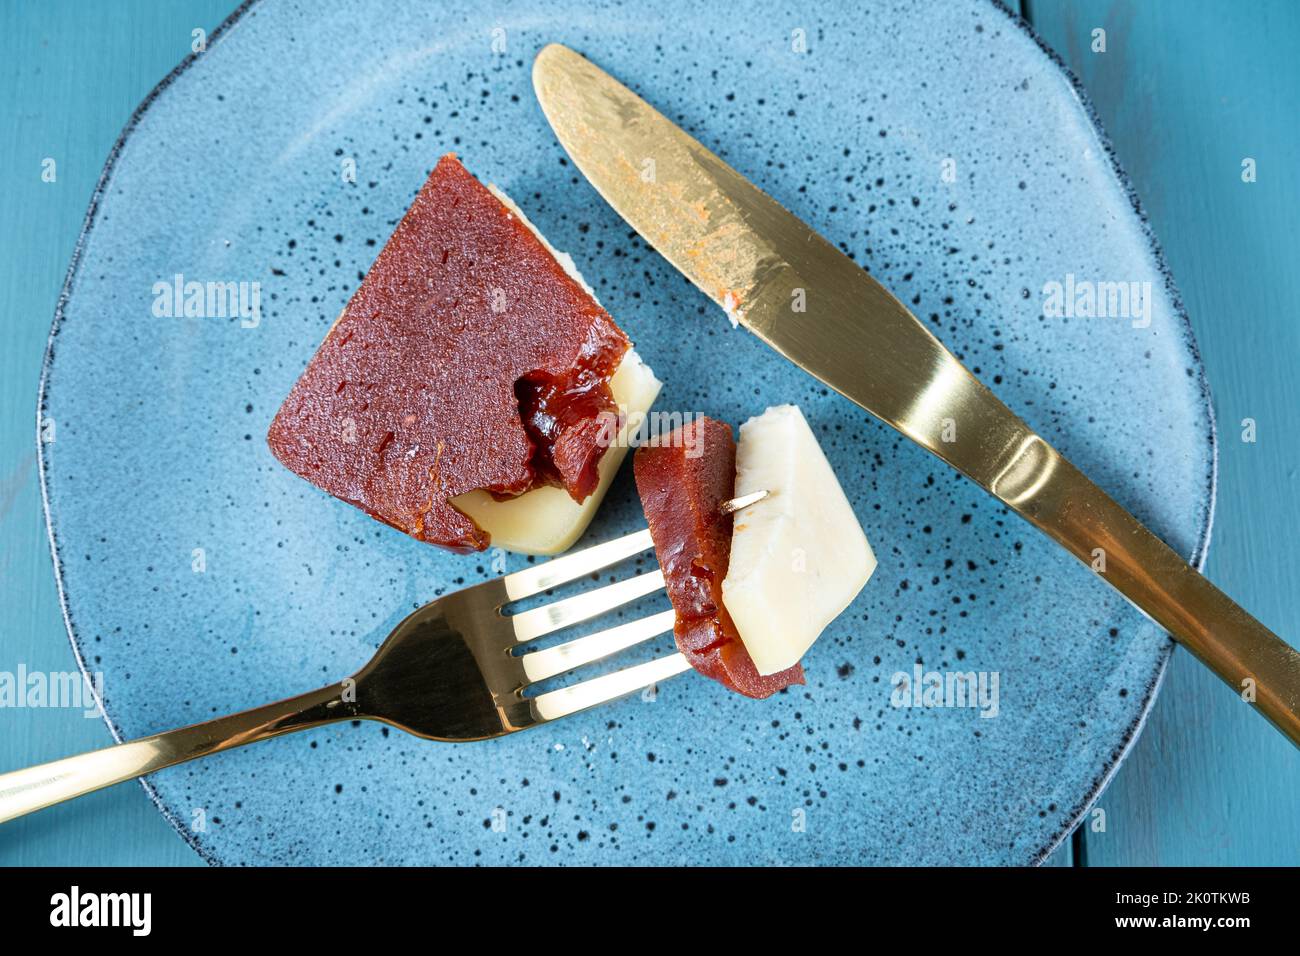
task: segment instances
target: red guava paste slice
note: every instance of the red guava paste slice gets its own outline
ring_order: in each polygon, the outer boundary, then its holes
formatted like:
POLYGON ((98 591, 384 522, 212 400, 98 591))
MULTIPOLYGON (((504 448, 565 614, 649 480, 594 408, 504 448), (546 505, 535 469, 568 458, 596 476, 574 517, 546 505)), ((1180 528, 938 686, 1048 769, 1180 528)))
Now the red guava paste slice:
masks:
POLYGON ((267 436, 271 450, 284 465, 320 488, 418 539, 461 552, 484 549, 490 537, 448 500, 476 488, 509 498, 546 483, 561 486, 581 503, 599 484, 597 466, 608 442, 608 416, 618 414, 608 383, 630 343, 611 318, 557 261, 532 232, 449 154, 441 159, 336 323, 275 416, 267 436))
POLYGON ((764 698, 787 686, 805 683, 801 663, 768 677, 759 675, 722 600, 721 584, 728 571, 734 516, 720 513, 721 504, 734 496, 736 447, 729 425, 702 417, 637 450, 634 456, 635 479, 675 616, 674 634, 677 646, 697 671, 748 697, 764 698))

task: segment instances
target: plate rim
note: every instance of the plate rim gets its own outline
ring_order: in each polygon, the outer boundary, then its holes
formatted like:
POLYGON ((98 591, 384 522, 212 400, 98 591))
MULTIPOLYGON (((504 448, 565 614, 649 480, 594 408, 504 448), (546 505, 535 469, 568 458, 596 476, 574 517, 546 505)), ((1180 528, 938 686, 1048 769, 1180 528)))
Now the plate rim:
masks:
MULTIPOLYGON (((1182 345, 1191 364, 1206 416, 1209 465, 1203 496, 1204 514, 1188 563, 1197 571, 1203 572, 1210 545, 1217 502, 1218 474, 1218 433, 1211 391, 1191 321, 1171 270, 1138 195, 1084 86, 1058 53, 1041 38, 1031 24, 1002 0, 984 0, 990 9, 1023 34, 1062 75, 1102 147, 1108 171, 1124 193, 1172 305, 1182 345)), ((89 674, 85 656, 73 623, 50 502, 48 464, 41 435, 48 399, 47 389, 58 336, 79 270, 82 256, 113 173, 127 141, 154 102, 203 55, 192 51, 155 85, 133 111, 112 145, 92 193, 56 303, 54 316, 42 358, 37 397, 35 440, 40 493, 60 612, 78 668, 84 677, 89 674)), ((1166 634, 1138 713, 1075 807, 1067 815, 1067 822, 1025 861, 1028 865, 1041 866, 1079 826, 1085 815, 1111 782, 1144 729, 1165 678, 1176 642, 1166 634)), ((199 842, 170 809, 146 776, 136 779, 161 815, 206 864, 217 866, 231 865, 199 842)), ((221 41, 263 0, 244 0, 209 34, 204 52, 221 41)), ((93 681, 88 681, 100 713, 115 743, 125 742, 122 733, 109 714, 93 681)))

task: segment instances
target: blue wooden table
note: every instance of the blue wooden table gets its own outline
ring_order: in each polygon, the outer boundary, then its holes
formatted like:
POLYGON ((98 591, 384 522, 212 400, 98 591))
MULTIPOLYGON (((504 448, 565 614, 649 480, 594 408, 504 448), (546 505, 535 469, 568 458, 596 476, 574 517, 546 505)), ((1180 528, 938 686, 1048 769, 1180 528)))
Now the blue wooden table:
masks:
MULTIPOLYGON (((1219 496, 1207 574, 1272 628, 1295 642, 1300 632, 1300 413, 1294 389, 1300 355, 1300 176, 1300 123, 1300 3, 1290 0, 1030 0, 1021 7, 1043 38, 1080 78, 1140 196, 1184 296, 1206 364, 1220 430, 1219 496), (1255 422, 1256 442, 1241 440, 1245 419, 1255 422), (1245 159, 1254 160, 1255 182, 1242 181, 1245 159), (1105 52, 1094 50, 1097 29, 1105 30, 1105 52)), ((193 29, 212 30, 235 6, 234 0, 140 0, 98 3, 51 0, 42 4, 0 4, 0 173, 0 596, 0 671, 76 671, 53 583, 35 466, 34 415, 39 369, 54 306, 94 183, 112 144, 141 98, 190 51, 193 29)), ((1058 865, 1300 864, 1300 755, 1180 649, 1143 735, 1098 806, 1104 810, 1105 831, 1080 833, 1051 860, 1058 865)), ((123 785, 0 827, 0 864, 200 864, 136 785, 123 785)), ((0 770, 51 759, 112 742, 102 721, 69 709, 20 708, 0 710, 0 770)))

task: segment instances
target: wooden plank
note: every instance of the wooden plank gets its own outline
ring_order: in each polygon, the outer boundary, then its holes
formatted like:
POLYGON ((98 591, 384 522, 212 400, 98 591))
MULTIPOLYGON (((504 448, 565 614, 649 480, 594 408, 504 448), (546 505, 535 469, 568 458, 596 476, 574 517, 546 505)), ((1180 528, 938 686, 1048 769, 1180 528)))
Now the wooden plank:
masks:
MULTIPOLYGON (((1070 0, 1029 0, 1034 27, 1082 80, 1148 212, 1191 316, 1212 386, 1220 439, 1218 503, 1207 575, 1294 645, 1300 638, 1300 440, 1300 404, 1294 394, 1300 353, 1300 232, 1294 219, 1300 208, 1300 129, 1295 112, 1300 96, 1300 5, 1289 0, 1228 4, 1211 0, 1070 0), (1247 156, 1257 161, 1257 182, 1242 182, 1242 163, 1247 156), (1092 29, 1106 30, 1106 53, 1091 51, 1092 29), (1244 418, 1256 422, 1257 442, 1242 441, 1244 418)), ((1099 804, 1106 812, 1106 832, 1085 835, 1087 865, 1300 864, 1300 754, 1181 649, 1176 655, 1147 729, 1099 804)), ((1135 414, 1141 414, 1141 383, 1134 383, 1135 414)))
MULTIPOLYGON (((35 468, 35 416, 38 378, 54 307, 91 193, 108 153, 132 111, 156 83, 189 53, 193 28, 212 30, 237 5, 231 0, 102 4, 60 0, 39 5, 0 4, 0 69, 5 95, 0 102, 0 224, 0 313, 5 316, 5 344, 0 350, 0 583, 0 671, 76 672, 57 602, 35 468), (55 160, 53 183, 41 178, 46 157, 55 160)), ((130 783, 0 827, 0 865, 155 865, 199 863, 198 858, 174 832, 137 784, 130 783)), ((0 770, 109 745, 113 740, 102 720, 68 708, 13 708, 0 713, 0 770)))

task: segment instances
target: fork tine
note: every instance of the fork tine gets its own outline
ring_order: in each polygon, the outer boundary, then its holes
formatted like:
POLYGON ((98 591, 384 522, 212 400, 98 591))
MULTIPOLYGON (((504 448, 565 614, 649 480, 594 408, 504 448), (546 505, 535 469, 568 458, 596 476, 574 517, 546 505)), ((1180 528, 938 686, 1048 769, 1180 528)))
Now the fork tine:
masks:
POLYGON ((594 546, 506 575, 503 579, 510 601, 519 600, 542 592, 556 586, 578 579, 652 547, 653 543, 648 530, 642 530, 617 539, 594 546))
POLYGON ((539 695, 532 702, 534 711, 542 722, 567 716, 582 710, 611 701, 689 670, 691 666, 682 654, 676 653, 661 658, 539 695))
POLYGON ((517 642, 527 642, 573 624, 581 622, 663 588, 665 583, 662 571, 656 570, 549 604, 512 615, 505 619, 512 624, 517 642))
POLYGON ((621 625, 560 645, 536 651, 523 655, 522 662, 527 679, 531 682, 541 681, 610 655, 672 630, 675 617, 674 611, 669 610, 636 621, 621 625))

